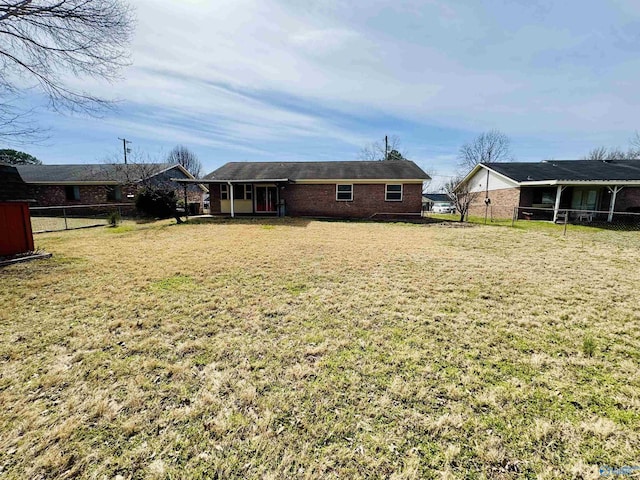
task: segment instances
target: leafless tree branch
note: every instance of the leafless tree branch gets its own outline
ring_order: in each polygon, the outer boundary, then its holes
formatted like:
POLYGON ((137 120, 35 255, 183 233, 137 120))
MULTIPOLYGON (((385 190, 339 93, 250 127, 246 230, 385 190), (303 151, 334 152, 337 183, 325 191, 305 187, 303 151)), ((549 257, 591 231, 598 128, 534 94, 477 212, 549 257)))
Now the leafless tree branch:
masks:
POLYGON ((464 222, 468 214, 470 206, 479 196, 479 192, 474 192, 470 190, 469 183, 463 182, 464 176, 457 176, 448 180, 445 184, 443 188, 444 191, 455 204, 457 210, 460 215, 460 221, 464 222))
POLYGON ((182 145, 178 145, 169 152, 166 161, 167 163, 178 164, 182 166, 194 176, 194 177, 199 178, 201 174, 202 165, 197 156, 186 147, 182 145))
POLYGON ((491 130, 478 135, 472 142, 465 144, 460 148, 458 156, 459 163, 458 164, 459 168, 469 171, 479 163, 489 163, 509 161, 514 160, 510 150, 510 140, 505 134, 497 130, 491 130))
POLYGON ((405 150, 400 151, 400 137, 393 135, 388 138, 388 151, 385 151, 385 142, 381 141, 373 142, 364 146, 358 155, 358 160, 368 161, 397 160, 406 159, 407 154, 405 150))
MULTIPOLYGON (((26 88, 35 87, 47 96, 51 108, 60 111, 82 112, 95 114, 111 103, 84 91, 79 91, 69 87, 69 76, 101 78, 112 81, 118 78, 120 70, 129 63, 127 49, 133 30, 134 21, 131 8, 122 0, 0 0, 0 95, 6 99, 26 88)), ((13 116, 5 113, 1 118, 2 134, 10 134, 14 129, 13 116)))

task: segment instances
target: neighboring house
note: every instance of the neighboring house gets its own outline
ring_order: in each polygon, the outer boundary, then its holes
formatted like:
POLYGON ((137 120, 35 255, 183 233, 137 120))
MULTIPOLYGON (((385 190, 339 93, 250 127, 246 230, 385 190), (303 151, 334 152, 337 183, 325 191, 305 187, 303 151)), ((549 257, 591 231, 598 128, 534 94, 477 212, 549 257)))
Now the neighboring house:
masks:
MULTIPOLYGON (((37 202, 33 206, 58 206, 132 203, 138 190, 145 185, 162 186, 176 190, 179 200, 184 198, 184 188, 174 181, 175 178, 194 179, 192 175, 179 164, 74 164, 52 165, 21 165, 16 167, 25 182, 30 186, 32 198, 37 202)), ((197 205, 197 210, 201 210, 206 186, 196 184, 187 186, 188 203, 197 205)))
POLYGON ((479 164, 466 176, 462 183, 468 183, 470 191, 475 193, 476 197, 470 209, 470 215, 484 215, 487 209, 494 218, 512 218, 515 207, 519 207, 519 217, 557 220, 559 210, 574 210, 571 214, 572 219, 585 217, 590 220, 594 218, 611 221, 615 212, 640 212, 640 160, 566 160, 562 161, 550 160, 539 162, 514 162, 479 164), (575 211, 600 212, 585 214, 575 211))
MULTIPOLYGON (((209 184, 211 214, 283 215, 320 217, 365 218, 386 216, 420 215, 422 184, 430 177, 413 162, 404 160, 387 161, 269 162, 229 162, 200 180, 209 184)), ((195 183, 193 179, 184 182, 195 183)))
POLYGON ((424 193, 422 196, 423 211, 435 211, 438 213, 455 213, 455 203, 447 194, 435 193, 424 193))
POLYGON ((0 256, 8 256, 33 251, 34 247, 29 208, 29 188, 22 180, 16 168, 8 165, 0 164, 0 256))

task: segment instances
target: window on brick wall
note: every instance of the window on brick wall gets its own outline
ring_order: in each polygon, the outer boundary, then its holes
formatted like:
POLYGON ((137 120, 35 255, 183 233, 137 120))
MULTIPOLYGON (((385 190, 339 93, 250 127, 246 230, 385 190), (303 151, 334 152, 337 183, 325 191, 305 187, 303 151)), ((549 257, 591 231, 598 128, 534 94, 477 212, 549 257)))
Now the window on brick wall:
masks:
POLYGON ((337 184, 336 187, 336 201, 353 201, 353 184, 337 184))
POLYGON ((234 200, 252 200, 252 184, 235 184, 234 187, 234 200))
POLYGON ((403 184, 386 184, 385 193, 385 201, 402 201, 403 191, 403 184))
POLYGON ((80 195, 79 186, 66 186, 65 188, 65 192, 66 200, 69 201, 76 201, 80 200, 80 195))
POLYGON ((121 186, 107 186, 107 201, 121 201, 122 199, 122 190, 121 186))

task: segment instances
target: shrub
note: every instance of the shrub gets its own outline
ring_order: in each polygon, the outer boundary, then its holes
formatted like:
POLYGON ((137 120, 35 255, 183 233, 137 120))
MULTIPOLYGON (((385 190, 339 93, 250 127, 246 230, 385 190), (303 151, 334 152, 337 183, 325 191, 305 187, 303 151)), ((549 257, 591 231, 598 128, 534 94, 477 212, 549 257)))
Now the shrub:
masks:
POLYGON ((137 210, 144 215, 159 218, 168 218, 174 216, 176 211, 177 199, 174 191, 155 187, 146 187, 136 195, 135 203, 137 210))
POLYGON ((107 216, 108 223, 110 226, 115 227, 120 223, 122 219, 121 215, 119 211, 113 211, 107 216))

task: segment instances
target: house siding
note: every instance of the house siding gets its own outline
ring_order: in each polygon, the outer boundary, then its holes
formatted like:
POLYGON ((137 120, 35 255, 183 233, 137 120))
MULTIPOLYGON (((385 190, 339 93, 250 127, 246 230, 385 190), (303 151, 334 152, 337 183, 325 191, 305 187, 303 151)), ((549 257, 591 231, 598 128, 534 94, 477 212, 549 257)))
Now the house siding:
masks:
POLYGON ((508 188, 488 191, 488 197, 491 201, 488 211, 485 207, 485 194, 478 191, 478 196, 470 206, 469 211, 469 215, 474 216, 484 216, 486 211, 489 218, 496 219, 501 219, 512 218, 515 207, 521 206, 520 191, 520 187, 516 188, 508 188))
MULTIPOLYGON (((378 214, 420 214, 422 201, 422 184, 403 184, 403 201, 385 201, 385 184, 353 184, 353 201, 336 201, 336 183, 329 184, 289 184, 279 187, 279 199, 284 200, 286 215, 291 216, 305 216, 347 218, 366 218, 378 214)), ((211 213, 216 214, 221 212, 220 191, 219 184, 209 184, 211 213)))
POLYGON ((353 184, 353 201, 336 201, 336 183, 331 184, 297 184, 287 185, 281 192, 281 197, 284 201, 287 214, 293 216, 314 216, 348 218, 363 218, 370 217, 376 214, 402 214, 417 213, 421 212, 422 198, 422 184, 403 184, 403 201, 385 201, 385 184, 353 184))
POLYGON ((616 199, 615 210, 619 212, 624 212, 631 208, 636 209, 640 209, 640 187, 626 187, 618 193, 616 199))
POLYGON ((122 186, 122 201, 107 201, 108 186, 104 185, 79 185, 79 200, 67 200, 65 190, 65 186, 59 185, 31 185, 31 191, 32 197, 37 202, 32 206, 63 206, 80 205, 103 204, 112 204, 129 203, 133 202, 133 198, 127 198, 127 195, 135 195, 137 190, 135 186, 122 186))
MULTIPOLYGON (((84 205, 133 203, 135 194, 144 186, 142 184, 126 185, 120 185, 122 192, 121 201, 108 201, 108 191, 114 185, 77 185, 79 190, 79 200, 66 200, 65 185, 45 185, 29 184, 30 195, 36 202, 33 206, 43 207, 48 206, 61 206, 84 205)), ((174 188, 179 201, 184 199, 184 188, 171 181, 171 178, 189 178, 179 169, 175 167, 150 178, 144 184, 161 187, 174 188)), ((198 203, 200 212, 202 210, 204 195, 202 190, 198 185, 190 184, 187 188, 187 198, 189 203, 198 203)))

